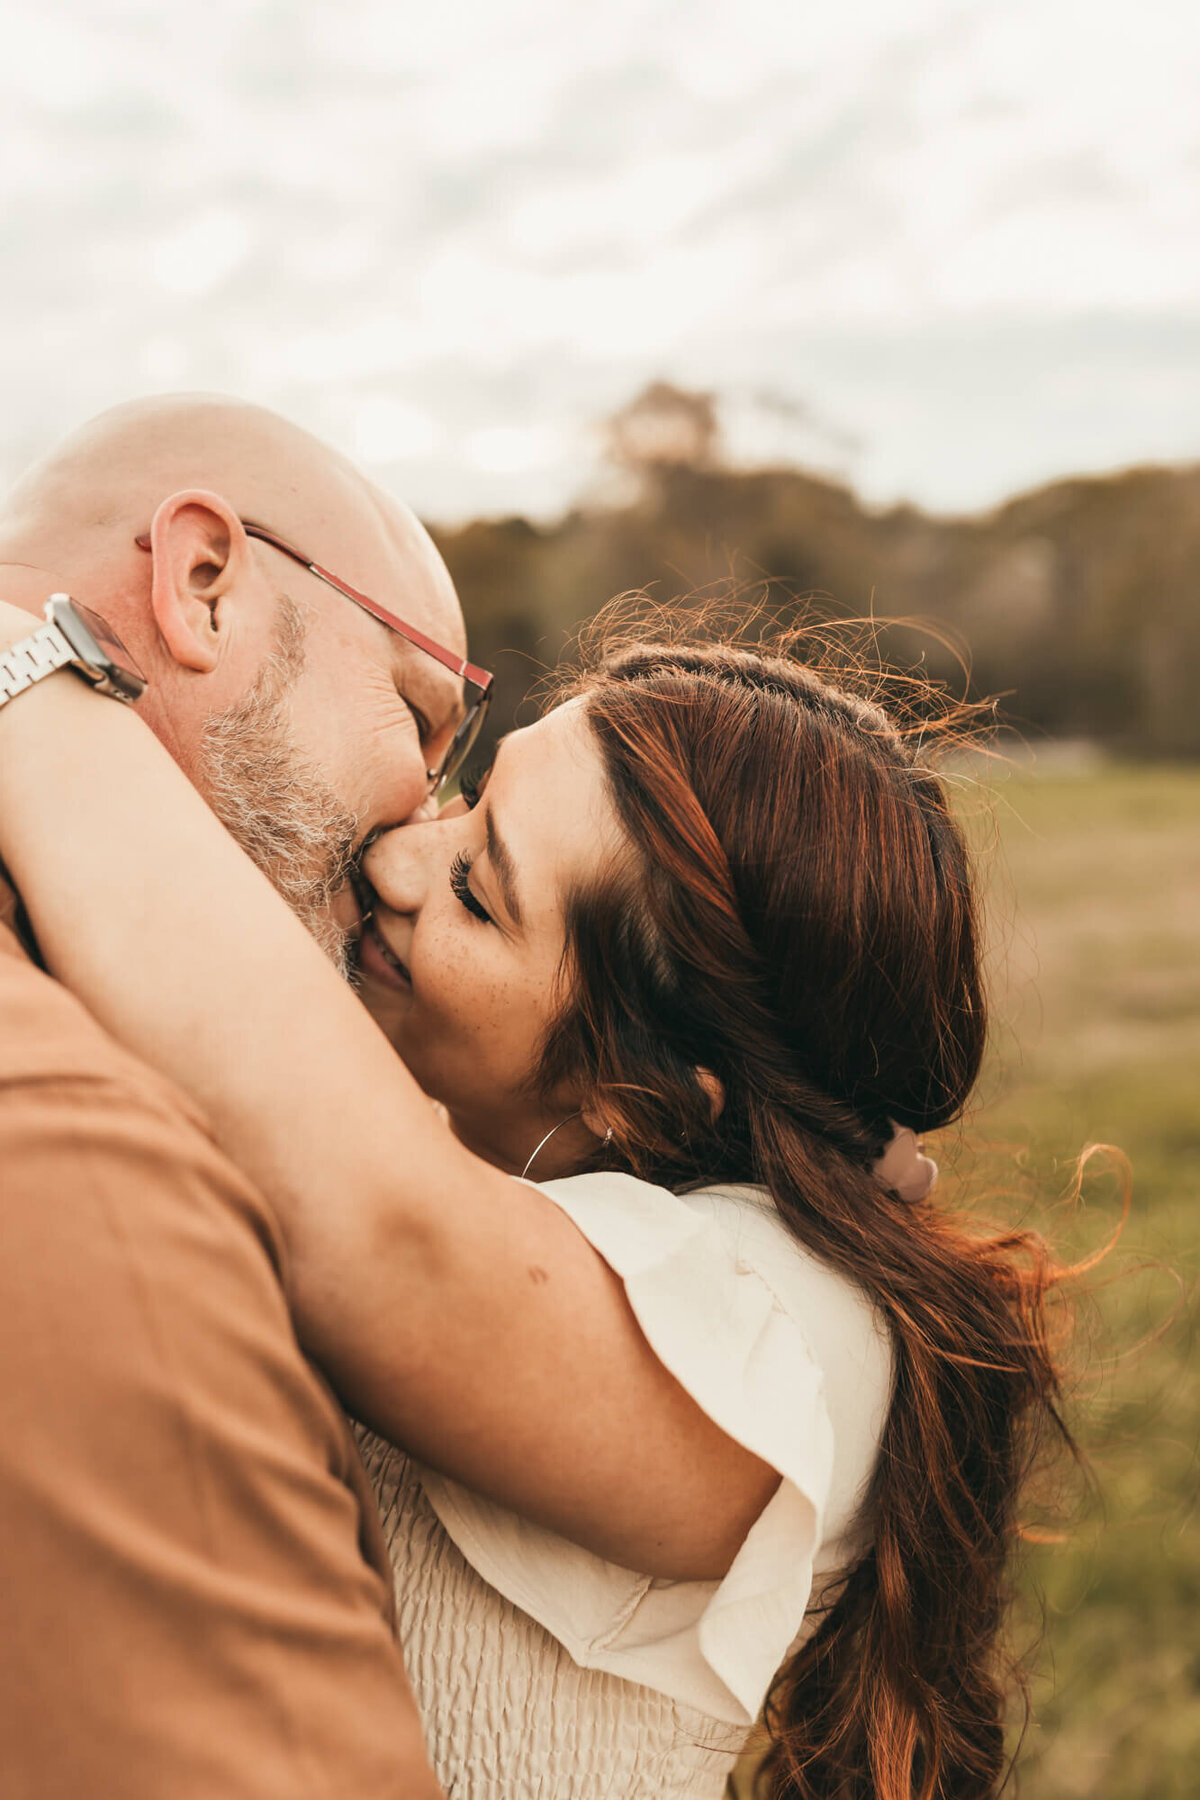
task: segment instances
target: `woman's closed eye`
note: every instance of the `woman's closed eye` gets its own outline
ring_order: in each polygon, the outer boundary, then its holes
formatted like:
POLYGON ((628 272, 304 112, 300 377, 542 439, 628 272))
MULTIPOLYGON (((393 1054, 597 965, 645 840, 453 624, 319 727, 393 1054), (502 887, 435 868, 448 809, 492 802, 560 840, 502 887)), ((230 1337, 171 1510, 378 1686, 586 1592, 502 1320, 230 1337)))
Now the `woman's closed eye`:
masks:
POLYGON ((452 861, 449 873, 449 881, 452 892, 468 912, 481 921, 488 923, 493 923, 492 917, 469 887, 469 877, 472 865, 471 861, 460 850, 452 861))

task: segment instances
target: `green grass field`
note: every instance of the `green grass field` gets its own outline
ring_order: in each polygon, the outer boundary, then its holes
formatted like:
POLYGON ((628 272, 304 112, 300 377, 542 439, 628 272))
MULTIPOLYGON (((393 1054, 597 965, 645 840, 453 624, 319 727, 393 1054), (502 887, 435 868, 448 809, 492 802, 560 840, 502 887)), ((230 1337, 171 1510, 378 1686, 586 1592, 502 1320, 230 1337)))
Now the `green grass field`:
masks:
POLYGON ((1037 1800, 1191 1800, 1200 1790, 1200 1548, 1197 1496, 1200 1384, 1193 1369, 1200 1260, 1200 771, 1175 768, 1117 768, 1076 776, 1010 776, 976 824, 997 849, 989 856, 997 1017, 993 1055, 971 1134, 1020 1145, 1039 1220, 1075 1254, 1102 1245, 1120 1215, 1113 1181, 1086 1184, 1084 1208, 1068 1219, 1051 1204, 1072 1156, 1089 1140, 1119 1144, 1133 1167, 1132 1207, 1120 1244, 1092 1279, 1095 1292, 1081 1314, 1080 1375, 1072 1412, 1093 1469, 1094 1493, 1076 1512, 1066 1543, 1031 1553, 1028 1587, 1045 1602, 1045 1637, 1035 1661, 1035 1720, 1020 1761, 1019 1793, 1037 1800))
POLYGON ((1103 1247, 1121 1218, 1119 1183, 1096 1168, 1077 1208, 1063 1205, 1075 1157, 1089 1141, 1118 1144, 1133 1167, 1132 1205, 1121 1241, 1094 1276, 1079 1315, 1078 1364, 1070 1414, 1091 1465, 1091 1486, 1064 1483, 1066 1541, 1028 1550, 1022 1642, 1042 1636, 1032 1655, 1034 1719, 1018 1762, 1015 1792, 1028 1800, 1191 1800, 1200 1792, 1200 1522, 1197 1505, 1200 1381, 1194 1371, 1200 1260, 1200 770, 1159 767, 1001 775, 984 790, 962 783, 962 802, 983 857, 990 898, 995 1040, 977 1106, 956 1143, 942 1145, 951 1187, 986 1192, 985 1210, 1037 1225, 1073 1259, 1103 1247))

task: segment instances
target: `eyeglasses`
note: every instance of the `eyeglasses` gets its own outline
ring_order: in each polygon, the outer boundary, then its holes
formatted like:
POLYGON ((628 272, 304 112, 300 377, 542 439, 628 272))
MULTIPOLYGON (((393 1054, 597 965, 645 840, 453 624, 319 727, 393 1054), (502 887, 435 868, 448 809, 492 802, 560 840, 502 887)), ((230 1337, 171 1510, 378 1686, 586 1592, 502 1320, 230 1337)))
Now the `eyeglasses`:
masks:
MULTIPOLYGON (((493 674, 464 660, 322 566, 264 527, 242 520, 247 536, 264 542, 301 565, 313 575, 342 594, 408 642, 460 677, 468 691, 464 714, 445 753, 436 769, 426 769, 432 798, 438 796, 461 767, 479 736, 492 698, 493 674)), ((152 545, 149 532, 137 536, 138 548, 149 551, 152 545)))

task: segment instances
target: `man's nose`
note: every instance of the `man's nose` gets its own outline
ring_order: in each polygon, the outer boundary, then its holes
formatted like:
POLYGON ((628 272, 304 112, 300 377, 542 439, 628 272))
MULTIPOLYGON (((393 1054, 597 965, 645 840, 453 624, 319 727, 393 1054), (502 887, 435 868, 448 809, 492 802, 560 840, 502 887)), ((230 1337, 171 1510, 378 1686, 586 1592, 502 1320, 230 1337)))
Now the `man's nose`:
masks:
POLYGON ((405 825, 416 824, 430 821, 436 819, 439 815, 439 809, 437 799, 430 793, 402 822, 405 825))

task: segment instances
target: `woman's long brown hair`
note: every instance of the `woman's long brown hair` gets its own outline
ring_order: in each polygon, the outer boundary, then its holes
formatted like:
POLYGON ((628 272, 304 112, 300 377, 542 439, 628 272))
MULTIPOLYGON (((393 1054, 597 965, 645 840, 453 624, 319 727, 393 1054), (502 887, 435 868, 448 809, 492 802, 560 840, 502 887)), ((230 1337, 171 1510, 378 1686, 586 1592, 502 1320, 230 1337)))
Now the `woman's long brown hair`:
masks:
POLYGON ((1044 1303, 1058 1275, 1039 1239, 1021 1231, 988 1236, 930 1201, 915 1205, 884 1189, 870 1172, 896 1122, 922 1132, 948 1124, 962 1112, 980 1067, 986 1032, 977 907, 969 855, 937 776, 878 706, 830 684, 788 650, 707 643, 606 642, 577 682, 633 856, 569 907, 570 1000, 548 1035, 539 1076, 548 1090, 569 1079, 613 1129, 611 1160, 673 1189, 727 1180, 763 1184, 794 1237, 868 1293, 891 1331, 895 1386, 868 1504, 873 1546, 773 1686, 765 1713, 771 1741, 759 1785, 771 1800, 986 1800, 1005 1773, 1006 1682, 1000 1649, 1019 1490, 1042 1425, 1061 1426, 1044 1303), (717 1115, 700 1070, 717 1075, 726 1097, 717 1115))

